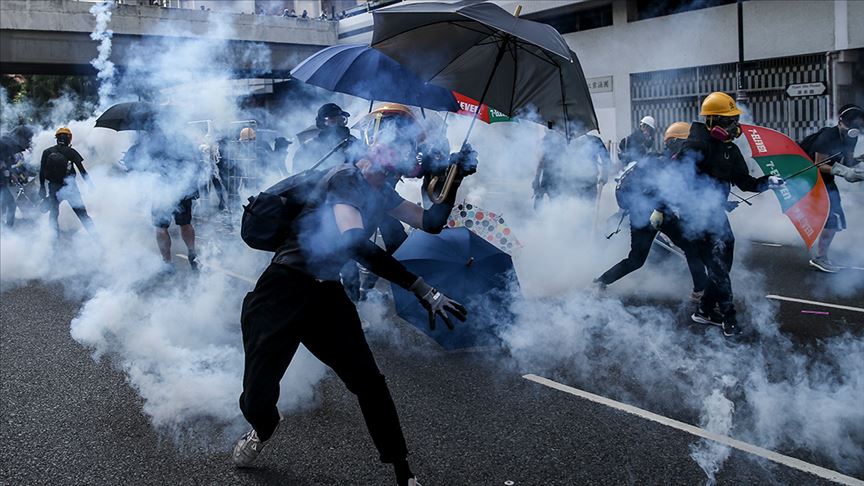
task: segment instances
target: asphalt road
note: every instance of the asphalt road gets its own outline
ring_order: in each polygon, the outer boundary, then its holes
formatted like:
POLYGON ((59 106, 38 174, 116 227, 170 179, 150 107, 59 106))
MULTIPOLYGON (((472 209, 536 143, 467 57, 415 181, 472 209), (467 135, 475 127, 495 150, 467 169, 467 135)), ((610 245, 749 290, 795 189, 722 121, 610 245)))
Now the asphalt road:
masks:
MULTIPOLYGON (((238 471, 229 464, 228 445, 235 438, 214 434, 204 438, 155 430, 142 412, 142 400, 109 360, 93 361, 90 352, 71 339, 68 326, 82 302, 66 298, 61 287, 33 284, 4 291, 0 300, 0 484, 265 484, 330 485, 393 484, 390 468, 379 463, 353 396, 333 377, 324 380, 316 406, 288 416, 254 470, 238 471)), ((374 339, 370 342, 394 396, 411 451, 412 466, 424 485, 696 484, 705 482, 705 474, 690 457, 692 435, 524 380, 521 371, 498 351, 444 353, 403 325, 397 326, 405 341, 402 347, 374 339)), ((822 484, 820 478, 734 450, 716 478, 726 484, 822 484)), ((831 310, 830 316, 799 313, 814 306, 782 302, 779 313, 786 332, 801 334, 803 340, 862 328, 862 313, 831 310)), ((822 276, 799 266, 782 265, 782 273, 769 268, 767 288, 776 294, 799 297, 802 281, 817 288, 822 276)), ((820 292, 816 299, 862 307, 862 297, 820 292)), ((760 260, 758 248, 749 257, 760 260)))

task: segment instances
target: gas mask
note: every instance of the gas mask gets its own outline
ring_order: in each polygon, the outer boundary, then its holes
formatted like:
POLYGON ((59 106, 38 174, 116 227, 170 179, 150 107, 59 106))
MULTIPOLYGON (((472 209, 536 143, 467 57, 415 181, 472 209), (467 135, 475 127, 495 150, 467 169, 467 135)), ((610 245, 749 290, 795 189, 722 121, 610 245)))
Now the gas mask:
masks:
POLYGON ((402 115, 391 115, 387 116, 373 116, 361 130, 364 142, 368 147, 367 155, 372 162, 388 173, 396 173, 408 177, 418 177, 422 171, 421 162, 422 155, 418 152, 417 141, 421 136, 420 127, 412 120, 402 115))
POLYGON ((62 145, 69 146, 71 142, 71 137, 65 134, 59 134, 56 138, 58 144, 62 145))
POLYGON ((710 136, 713 138, 723 142, 730 142, 741 135, 742 131, 740 126, 738 117, 721 117, 717 116, 712 122, 709 131, 710 136))

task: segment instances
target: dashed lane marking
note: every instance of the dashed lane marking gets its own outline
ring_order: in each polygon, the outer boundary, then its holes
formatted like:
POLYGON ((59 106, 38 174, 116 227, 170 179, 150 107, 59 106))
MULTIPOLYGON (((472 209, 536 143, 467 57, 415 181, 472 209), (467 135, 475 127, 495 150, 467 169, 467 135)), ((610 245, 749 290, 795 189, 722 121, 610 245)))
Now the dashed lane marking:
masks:
POLYGON ((864 308, 822 302, 781 296, 768 294, 766 298, 775 300, 800 303, 844 310, 864 313, 864 308))
POLYGON ((637 416, 641 418, 674 428, 708 440, 720 443, 744 452, 749 453, 792 468, 841 484, 859 486, 864 486, 864 481, 791 457, 787 456, 726 436, 718 434, 626 404, 581 390, 532 374, 525 374, 523 378, 554 389, 637 416))

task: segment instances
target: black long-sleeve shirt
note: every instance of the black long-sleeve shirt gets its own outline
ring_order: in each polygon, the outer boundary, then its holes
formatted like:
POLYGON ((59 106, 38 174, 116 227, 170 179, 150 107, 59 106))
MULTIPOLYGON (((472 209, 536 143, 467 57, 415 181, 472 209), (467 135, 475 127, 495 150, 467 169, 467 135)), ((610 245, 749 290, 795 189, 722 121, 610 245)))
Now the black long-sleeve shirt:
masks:
POLYGON ((40 185, 40 190, 44 192, 45 181, 44 166, 48 157, 53 151, 57 151, 63 154, 67 159, 67 176, 74 176, 76 167, 81 176, 86 180, 89 176, 83 165, 83 157, 75 149, 65 145, 58 144, 43 151, 40 163, 39 179, 40 185))

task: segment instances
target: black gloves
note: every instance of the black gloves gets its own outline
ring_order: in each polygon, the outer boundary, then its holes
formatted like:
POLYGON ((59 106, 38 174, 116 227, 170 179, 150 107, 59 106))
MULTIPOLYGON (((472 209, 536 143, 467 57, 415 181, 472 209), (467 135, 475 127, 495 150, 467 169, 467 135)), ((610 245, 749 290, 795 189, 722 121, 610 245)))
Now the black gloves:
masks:
POLYGON ((459 174, 464 177, 465 176, 470 175, 476 172, 478 163, 477 153, 469 144, 465 144, 463 148, 458 152, 450 153, 449 164, 458 166, 460 170, 459 174))
POLYGON ((418 277, 416 281, 409 288, 415 295, 423 306, 429 312, 429 326, 431 330, 436 330, 436 316, 440 316, 448 328, 453 331, 454 327, 446 312, 450 313, 462 322, 466 321, 467 310, 460 304, 441 293, 426 283, 423 279, 418 277))

